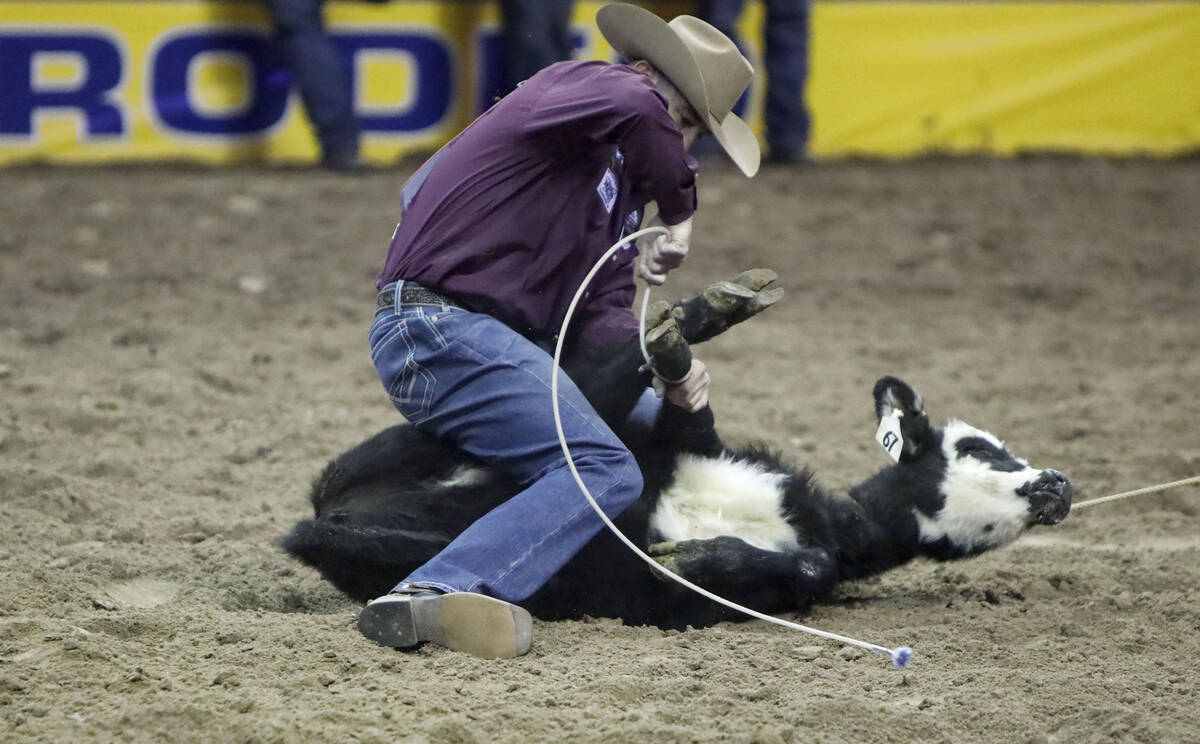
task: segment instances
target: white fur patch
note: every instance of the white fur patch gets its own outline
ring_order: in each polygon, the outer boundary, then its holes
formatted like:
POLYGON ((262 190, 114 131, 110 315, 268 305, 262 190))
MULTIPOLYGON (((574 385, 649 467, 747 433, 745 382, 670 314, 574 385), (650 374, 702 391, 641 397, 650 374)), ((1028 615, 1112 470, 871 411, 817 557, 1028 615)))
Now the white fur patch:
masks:
POLYGON ((987 463, 969 456, 959 458, 955 443, 966 437, 980 437, 1003 449, 1003 443, 993 435, 960 421, 952 421, 945 427, 942 446, 947 462, 947 470, 941 489, 946 504, 935 516, 929 517, 914 508, 921 539, 928 542, 934 542, 944 537, 967 551, 998 547, 1012 541, 1022 533, 1028 524, 1028 500, 1016 493, 1024 484, 1037 478, 1041 471, 1027 466, 1015 472, 994 471, 987 463))
POLYGON ((436 482, 435 487, 440 488, 467 487, 483 485, 493 479, 494 473, 485 468, 469 465, 459 465, 445 478, 436 482))
POLYGON ((735 536, 756 547, 768 550, 794 549, 797 545, 794 529, 781 517, 782 494, 788 475, 771 471, 760 465, 735 460, 725 456, 710 458, 684 454, 677 459, 674 481, 664 490, 650 523, 667 540, 708 539, 724 535, 735 536))

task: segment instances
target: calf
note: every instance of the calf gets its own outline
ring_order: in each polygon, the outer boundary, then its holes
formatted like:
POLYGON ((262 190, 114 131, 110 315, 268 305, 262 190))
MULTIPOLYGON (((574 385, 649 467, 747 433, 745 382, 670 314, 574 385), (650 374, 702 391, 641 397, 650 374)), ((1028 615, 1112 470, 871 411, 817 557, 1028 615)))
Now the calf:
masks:
MULTIPOLYGON (((710 408, 692 414, 665 404, 650 431, 615 426, 640 463, 645 485, 642 497, 615 520, 621 531, 665 567, 721 596, 763 612, 805 611, 840 581, 871 576, 922 556, 943 560, 967 557, 1010 543, 1033 524, 1055 524, 1067 516, 1072 496, 1069 481, 1057 471, 1036 469, 1011 454, 995 436, 956 420, 939 429, 930 424, 921 396, 902 380, 884 376, 874 387, 876 421, 900 412, 898 461, 838 496, 821 489, 807 469, 797 469, 765 447, 727 448, 718 437, 710 408)), ((382 594, 438 552, 475 520, 516 493, 520 488, 496 469, 405 425, 392 426, 335 458, 315 480, 311 494, 316 518, 299 522, 282 543, 289 553, 311 566, 349 596, 361 602, 382 594)), ((672 582, 665 582, 605 529, 522 605, 543 619, 581 618, 586 615, 616 617, 628 623, 679 629, 744 617, 672 582)), ((782 291, 769 288, 774 272, 755 270, 709 288, 688 302, 656 305, 646 342, 655 367, 669 376, 691 364, 689 344, 701 342, 775 303, 782 291)), ((573 374, 607 422, 623 422, 649 381, 636 340, 602 360, 579 353, 576 361, 594 372, 573 374)))

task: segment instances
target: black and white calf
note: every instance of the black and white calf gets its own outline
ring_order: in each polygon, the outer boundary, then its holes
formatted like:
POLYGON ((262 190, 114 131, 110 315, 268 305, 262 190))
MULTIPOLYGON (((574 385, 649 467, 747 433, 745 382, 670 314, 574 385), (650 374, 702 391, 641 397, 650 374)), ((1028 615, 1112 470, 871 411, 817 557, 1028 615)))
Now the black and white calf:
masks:
MULTIPOLYGON (((1036 469, 1011 454, 995 436, 957 420, 937 429, 929 422, 921 396, 902 380, 885 376, 874 385, 876 420, 901 410, 899 424, 904 444, 898 460, 842 495, 829 494, 810 475, 763 447, 728 448, 719 440, 710 408, 693 415, 666 404, 652 431, 622 432, 644 473, 644 495, 615 521, 622 531, 666 567, 719 595, 763 612, 804 611, 840 581, 874 575, 922 555, 942 560, 967 557, 1011 542, 1033 524, 1056 524, 1068 515, 1072 486, 1058 471, 1036 469)), ((316 518, 299 522, 282 543, 288 552, 317 569, 340 590, 361 602, 379 595, 438 552, 473 521, 517 492, 517 486, 495 469, 403 424, 383 431, 332 460, 316 480, 311 495, 316 518)), ((632 623, 679 629, 743 617, 672 582, 665 582, 605 529, 523 605, 542 619, 613 616, 632 623)), ((757 269, 711 287, 690 301, 659 307, 647 342, 657 367, 687 369, 690 343, 701 342, 773 304, 782 292, 768 288, 775 274, 757 269)), ((636 342, 599 362, 582 354, 577 362, 595 371, 572 374, 608 422, 623 421, 648 380, 636 342)))

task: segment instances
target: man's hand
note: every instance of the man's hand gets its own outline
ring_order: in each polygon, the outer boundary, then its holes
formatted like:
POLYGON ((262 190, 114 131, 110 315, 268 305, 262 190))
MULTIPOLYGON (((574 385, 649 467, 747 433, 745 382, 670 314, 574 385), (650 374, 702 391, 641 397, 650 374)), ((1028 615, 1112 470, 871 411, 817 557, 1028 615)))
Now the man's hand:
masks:
POLYGON ((710 377, 705 364, 697 359, 693 359, 691 367, 687 376, 684 380, 676 384, 668 384, 655 377, 653 381, 653 386, 659 397, 664 397, 670 403, 693 413, 702 409, 708 404, 708 392, 710 381, 710 377))
POLYGON ((676 225, 665 225, 657 215, 651 222, 651 226, 664 226, 670 232, 666 235, 659 233, 642 237, 638 241, 639 255, 637 261, 637 275, 648 283, 658 286, 664 284, 667 272, 679 266, 688 253, 692 224, 691 217, 676 225))

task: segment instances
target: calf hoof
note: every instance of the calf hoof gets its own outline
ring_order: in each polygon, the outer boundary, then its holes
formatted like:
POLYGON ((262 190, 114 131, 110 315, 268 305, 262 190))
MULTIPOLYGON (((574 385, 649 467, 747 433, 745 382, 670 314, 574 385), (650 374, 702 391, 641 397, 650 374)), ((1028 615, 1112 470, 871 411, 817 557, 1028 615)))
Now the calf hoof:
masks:
POLYGON ((673 315, 667 314, 665 318, 647 331, 645 341, 650 364, 656 375, 665 381, 670 382, 683 380, 691 371, 692 357, 690 346, 684 338, 677 322, 673 315))
MULTIPOLYGON (((705 539, 691 539, 656 543, 649 546, 647 552, 657 563, 676 575, 692 580, 696 578, 696 572, 702 570, 704 562, 717 556, 722 547, 727 549, 735 543, 745 545, 739 538, 726 537, 705 539)), ((660 579, 669 580, 669 576, 659 575, 660 579)))
POLYGON ((755 292, 760 291, 775 281, 778 277, 777 273, 772 270, 764 268, 755 268, 743 272, 733 279, 733 282, 748 288, 755 292))
MULTIPOLYGON (((647 548, 647 552, 653 559, 657 563, 671 573, 679 575, 682 569, 679 563, 681 542, 676 541, 654 543, 647 548)), ((657 570, 654 574, 657 579, 669 581, 671 579, 657 570)))
POLYGON ((751 269, 740 274, 732 280, 722 281, 706 287, 698 297, 678 303, 672 310, 687 341, 694 344, 705 341, 750 318, 778 302, 785 295, 782 288, 766 288, 778 278, 776 273, 768 269, 751 269))
POLYGON ((645 329, 653 329, 671 317, 673 309, 670 303, 664 300, 660 300, 651 303, 646 312, 645 325, 645 329))

